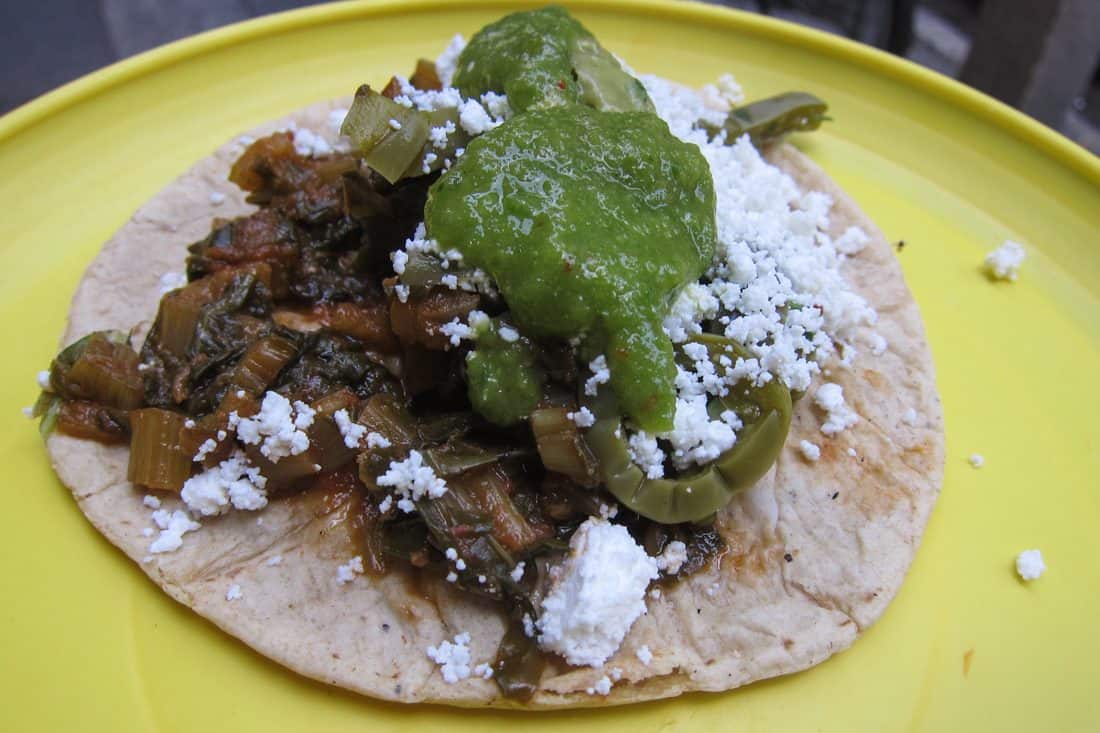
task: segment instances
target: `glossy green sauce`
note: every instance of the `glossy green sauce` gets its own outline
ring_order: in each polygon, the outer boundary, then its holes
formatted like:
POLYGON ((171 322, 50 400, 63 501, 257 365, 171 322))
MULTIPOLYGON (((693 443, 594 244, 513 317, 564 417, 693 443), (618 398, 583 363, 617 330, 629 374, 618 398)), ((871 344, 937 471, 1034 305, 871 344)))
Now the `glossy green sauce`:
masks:
POLYGON ((576 103, 525 112, 473 141, 452 169, 432 186, 425 212, 428 233, 445 247, 461 250, 468 265, 482 268, 494 278, 519 328, 533 338, 583 339, 587 355, 606 354, 611 383, 622 410, 646 431, 670 430, 675 404, 673 348, 660 326, 673 296, 686 284, 697 279, 710 263, 715 245, 715 195, 708 165, 696 147, 676 139, 656 115, 646 112, 604 113, 576 103))
POLYGON ((458 59, 454 84, 465 97, 476 97, 488 91, 506 94, 514 112, 570 104, 584 104, 606 111, 653 110, 653 106, 641 83, 623 71, 617 60, 597 42, 593 36, 563 8, 553 6, 535 11, 515 13, 485 27, 475 34, 458 59))
POLYGON ((499 323, 479 331, 476 349, 469 354, 466 362, 468 395, 475 410, 489 421, 504 426, 514 424, 527 417, 538 404, 546 376, 537 364, 537 354, 534 347, 525 336, 513 341, 507 341, 499 335, 499 323))

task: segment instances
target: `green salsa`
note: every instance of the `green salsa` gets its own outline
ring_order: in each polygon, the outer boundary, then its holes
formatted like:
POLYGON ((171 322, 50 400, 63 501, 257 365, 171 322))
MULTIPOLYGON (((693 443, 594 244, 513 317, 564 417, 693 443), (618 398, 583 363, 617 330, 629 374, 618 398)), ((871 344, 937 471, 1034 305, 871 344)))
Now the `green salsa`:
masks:
POLYGON ((584 104, 606 111, 653 111, 653 106, 640 82, 622 70, 618 61, 598 43, 592 34, 562 8, 553 6, 538 10, 511 14, 485 27, 475 34, 458 59, 454 84, 465 97, 476 97, 489 91, 507 94, 511 108, 517 112, 566 104, 584 104))
POLYGON ((656 433, 671 428, 675 405, 673 346, 661 328, 671 300, 685 284, 697 280, 711 261, 715 245, 715 196, 709 167, 696 146, 679 141, 656 115, 646 112, 605 113, 581 105, 570 104, 525 112, 471 142, 462 158, 431 188, 425 211, 428 233, 445 248, 458 248, 469 265, 483 269, 494 278, 518 326, 532 338, 582 339, 588 355, 606 354, 611 384, 623 411, 642 428, 656 433))
POLYGON ((501 326, 495 322, 479 331, 476 350, 470 352, 466 360, 468 396, 474 409, 489 421, 504 426, 515 424, 528 416, 537 406, 546 378, 544 371, 537 364, 537 353, 532 343, 523 335, 507 341, 501 334, 501 326))

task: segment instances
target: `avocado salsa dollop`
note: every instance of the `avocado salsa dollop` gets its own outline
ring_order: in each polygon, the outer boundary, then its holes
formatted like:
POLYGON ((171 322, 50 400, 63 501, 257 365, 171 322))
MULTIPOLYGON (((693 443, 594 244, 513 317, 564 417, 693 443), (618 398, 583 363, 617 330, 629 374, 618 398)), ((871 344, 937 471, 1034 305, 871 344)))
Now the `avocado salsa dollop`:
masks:
MULTIPOLYGON (((697 280, 712 260, 715 244, 715 195, 708 165, 697 147, 678 140, 655 113, 643 87, 564 10, 551 8, 510 16, 477 33, 459 58, 455 84, 467 96, 504 91, 519 114, 471 142, 462 157, 432 186, 424 214, 429 235, 493 277, 520 330, 536 338, 580 339, 583 354, 606 354, 611 385, 625 414, 646 431, 671 430, 675 407, 673 346, 660 326, 672 299, 687 283, 697 280)), ((513 404, 522 396, 500 389, 493 399, 513 404)))

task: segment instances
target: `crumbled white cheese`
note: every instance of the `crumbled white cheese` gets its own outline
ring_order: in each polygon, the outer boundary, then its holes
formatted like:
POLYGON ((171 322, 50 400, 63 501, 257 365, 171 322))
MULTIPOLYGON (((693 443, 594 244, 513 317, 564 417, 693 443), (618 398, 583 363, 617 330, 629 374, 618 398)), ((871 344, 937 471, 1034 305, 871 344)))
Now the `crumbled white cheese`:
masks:
POLYGON ((526 564, 525 561, 520 561, 512 570, 509 575, 514 582, 518 583, 522 581, 525 571, 526 564))
POLYGON ((815 444, 806 440, 801 440, 799 444, 799 449, 806 460, 813 462, 819 460, 821 453, 820 448, 815 444))
POLYGON ((290 401, 276 392, 268 391, 265 395, 259 412, 251 418, 239 418, 234 410, 230 415, 230 426, 236 429, 238 438, 247 445, 260 445, 260 452, 273 462, 278 462, 281 458, 302 453, 310 446, 308 435, 299 428, 290 401))
POLYGON ((707 106, 726 111, 737 105, 741 104, 744 100, 744 94, 742 88, 731 74, 726 73, 720 76, 715 84, 707 84, 702 87, 701 93, 707 106))
POLYGON ((392 495, 386 495, 379 504, 378 507, 379 512, 383 514, 387 513, 392 508, 393 504, 393 500, 392 495))
POLYGON ((972 467, 977 468, 981 468, 984 464, 984 456, 977 453, 972 453, 968 459, 968 461, 972 467))
POLYGON ((438 646, 429 646, 426 651, 428 657, 440 667, 440 672, 445 682, 449 684, 454 684, 469 677, 471 672, 470 664, 471 658, 469 647, 470 637, 469 633, 460 633, 455 636, 452 641, 443 640, 438 646))
POLYGON ((396 119, 391 118, 388 122, 390 128, 396 131, 400 131, 402 128, 401 122, 396 119))
POLYGON ((209 194, 209 201, 211 205, 215 206, 219 206, 226 201, 226 195, 220 192, 214 191, 209 194))
POLYGON ((834 246, 839 253, 850 256, 854 256, 864 249, 870 241, 870 238, 863 229, 857 226, 851 226, 834 241, 834 246))
POLYGON ((660 555, 656 557, 657 565, 658 569, 665 574, 672 575, 677 574, 688 557, 686 544, 678 539, 668 543, 660 555))
POLYGON ((515 329, 506 325, 502 325, 498 330, 497 333, 502 340, 509 343, 513 343, 519 340, 519 332, 515 329))
POLYGON ((570 541, 570 553, 541 604, 541 614, 537 622, 539 644, 545 649, 562 655, 569 664, 600 666, 616 651, 634 622, 646 610, 644 598, 648 583, 659 576, 657 561, 635 542, 625 527, 591 517, 579 526, 570 541))
POLYGON ((1020 267, 1026 258, 1026 252, 1020 244, 1007 239, 1001 246, 987 254, 984 261, 985 267, 993 278, 1012 281, 1017 279, 1020 267))
POLYGON ((457 128, 453 121, 447 120, 444 125, 432 127, 429 133, 429 140, 435 149, 442 149, 447 146, 449 136, 455 132, 457 128))
POLYGON ((612 519, 618 516, 619 510, 617 505, 609 505, 601 503, 598 510, 599 516, 604 519, 612 519))
POLYGON ((432 172, 431 166, 438 159, 438 155, 433 152, 428 152, 424 154, 421 172, 426 175, 432 172))
POLYGON ((353 581, 357 575, 363 574, 365 570, 362 557, 357 555, 351 559, 348 563, 337 566, 336 583, 342 585, 353 581))
POLYGON ((410 293, 410 288, 403 284, 394 285, 394 293, 401 303, 407 303, 410 293))
POLYGON ((595 396, 600 385, 605 384, 610 381, 610 374, 605 355, 599 355, 589 363, 588 366, 593 375, 586 380, 584 390, 585 394, 589 396, 595 396))
MULTIPOLYGON (((455 561, 455 568, 460 571, 465 570, 467 566, 464 560, 461 558, 455 561)), ((483 577, 482 575, 478 577, 483 577)))
POLYGON ((385 448, 391 447, 392 444, 390 440, 381 434, 376 432, 371 431, 366 434, 366 444, 368 449, 385 448))
POLYGON ((216 449, 218 445, 216 441, 212 438, 204 441, 199 447, 193 458, 193 462, 202 462, 205 458, 208 455, 216 449))
POLYGON ((480 100, 482 105, 489 115, 495 119, 506 119, 512 116, 513 112, 505 95, 489 91, 480 96, 480 100))
POLYGON ((327 155, 333 153, 333 148, 323 136, 319 135, 308 129, 302 128, 293 129, 293 143, 296 151, 299 155, 311 157, 327 155))
POLYGON ((239 584, 233 584, 229 586, 225 595, 225 600, 230 602, 241 599, 243 597, 243 593, 239 584))
POLYGON ((458 555, 457 551, 454 547, 450 547, 445 550, 444 554, 447 560, 452 561, 452 562, 458 559, 458 555))
POLYGON ((473 672, 474 676, 480 677, 483 679, 488 680, 492 678, 494 674, 492 666, 486 663, 480 663, 474 667, 473 672))
POLYGON ((596 419, 594 414, 586 407, 582 406, 576 411, 570 411, 565 414, 567 418, 575 423, 578 427, 585 428, 590 427, 595 424, 596 419))
POLYGON ((1040 577, 1046 571, 1046 566, 1039 549, 1031 549, 1021 552, 1016 559, 1016 569, 1019 576, 1026 581, 1034 580, 1040 577))
POLYGON ((649 666, 653 658, 653 655, 648 645, 642 645, 636 649, 636 655, 639 660, 645 666, 649 666))
POLYGON ((917 426, 920 421, 919 414, 915 408, 909 407, 902 416, 902 421, 908 425, 913 426, 917 426))
POLYGON ((414 501, 426 497, 434 499, 443 495, 448 490, 445 481, 437 476, 430 466, 425 465, 421 454, 413 449, 406 460, 390 462, 387 472, 377 478, 378 486, 392 487, 399 498, 397 505, 404 513, 411 513, 415 508, 414 501))
POLYGON ((408 252, 398 249, 390 254, 393 269, 396 275, 400 275, 404 274, 406 268, 409 260, 408 252))
POLYGON ((469 325, 461 323, 457 317, 450 322, 439 327, 440 333, 449 338, 451 346, 458 346, 463 339, 473 340, 476 336, 475 331, 469 325))
POLYGON ((462 128, 471 135, 480 135, 499 125, 502 121, 495 121, 478 101, 472 100, 464 100, 459 107, 459 121, 462 128))
MULTIPOLYGON (((335 412, 333 417, 343 438, 345 446, 350 449, 357 449, 367 432, 367 427, 352 421, 346 409, 340 409, 335 412)), ((384 437, 374 432, 374 435, 389 443, 384 437)))
POLYGON ((282 563, 283 559, 282 555, 276 555, 269 558, 264 562, 265 566, 272 567, 280 565, 282 563))
POLYGON ((141 533, 142 533, 143 537, 152 537, 155 532, 154 528, 147 527, 142 529, 141 533))
POLYGON ((188 282, 185 274, 176 272, 167 272, 162 274, 159 280, 159 293, 163 295, 180 288, 186 286, 188 282))
POLYGON ((847 455, 854 458, 859 456, 858 455, 855 449, 851 447, 849 447, 846 451, 847 455))
POLYGON ((664 478, 664 463, 666 459, 665 453, 659 446, 656 438, 643 431, 638 431, 628 437, 627 441, 629 454, 633 462, 646 473, 647 478, 655 479, 664 478))
POLYGON ((685 341, 691 336, 702 333, 701 321, 716 317, 721 303, 706 285, 694 282, 688 284, 680 293, 674 302, 668 316, 664 318, 663 327, 673 342, 678 343, 685 341))
POLYGON ((243 451, 236 449, 231 456, 217 465, 187 479, 181 490, 181 498, 191 511, 204 516, 221 514, 228 510, 230 504, 239 510, 256 511, 266 506, 268 500, 264 490, 267 481, 258 468, 252 465, 243 451))
MULTIPOLYGON (((490 320, 489 316, 480 310, 472 310, 466 317, 467 323, 463 323, 456 317, 451 321, 439 327, 440 333, 449 338, 450 344, 457 347, 463 340, 475 340, 484 328, 488 327, 490 320)), ((502 338, 509 340, 504 334, 505 328, 518 339, 518 332, 507 327, 502 327, 499 332, 502 338)))
POLYGON ((26 406, 21 408, 21 412, 24 417, 28 419, 34 419, 34 411, 33 407, 26 406))
POLYGON ((157 509, 161 508, 162 502, 158 497, 151 495, 146 494, 143 498, 143 504, 147 507, 153 509, 157 509))
MULTIPOLYGON (((304 431, 311 427, 314 421, 316 415, 316 411, 304 402, 296 400, 293 404, 295 414, 293 422, 295 428, 304 431)), ((224 433, 219 436, 219 440, 224 439, 224 433)))
POLYGON ((609 695, 612 688, 612 682, 608 676, 604 675, 596 682, 594 686, 586 689, 587 694, 592 695, 598 694, 602 696, 606 696, 609 695))
MULTIPOLYGON (((659 435, 670 442, 672 449, 670 456, 674 465, 682 471, 693 464, 702 465, 712 461, 735 444, 736 440, 735 427, 722 420, 711 420, 708 413, 706 395, 677 397, 672 431, 659 435)), ((736 427, 740 427, 739 420, 736 427)))
POLYGON ((464 38, 461 34, 456 34, 451 40, 448 45, 435 61, 437 75, 444 87, 448 87, 452 83, 459 55, 466 46, 466 42, 464 38))
POLYGON ((842 386, 829 382, 820 386, 814 394, 814 403, 826 413, 826 421, 821 427, 821 432, 832 437, 858 422, 859 416, 845 403, 842 386))
POLYGON ((37 373, 36 380, 38 387, 43 390, 49 389, 50 375, 49 370, 42 370, 37 373))
POLYGON ((339 135, 345 119, 349 110, 346 108, 335 108, 328 113, 327 122, 330 132, 335 135, 339 135))
MULTIPOLYGON (((665 326, 676 343, 697 332, 690 315, 692 310, 722 326, 725 335, 744 345, 754 356, 739 366, 743 376, 759 383, 764 373, 772 374, 793 390, 806 390, 824 362, 836 354, 835 342, 850 341, 862 326, 873 325, 877 317, 873 309, 850 286, 841 273, 842 254, 828 233, 831 201, 825 194, 801 191, 791 177, 762 158, 747 136, 728 142, 722 134, 711 140, 698 121, 720 126, 726 113, 709 108, 699 94, 658 78, 641 77, 658 112, 675 136, 698 146, 711 168, 717 200, 718 243, 713 263, 698 286, 709 293, 709 299, 694 288, 684 290, 665 326)), ((850 251, 859 246, 859 234, 842 235, 840 246, 850 251)))
POLYGON ((454 583, 458 581, 458 576, 456 572, 450 570, 446 577, 447 582, 454 583))
POLYGON ((148 549, 150 554, 157 554, 177 551, 182 545, 182 538, 185 533, 199 530, 202 526, 183 511, 177 510, 169 514, 166 510, 160 509, 153 512, 153 519, 160 530, 159 536, 151 543, 148 549))

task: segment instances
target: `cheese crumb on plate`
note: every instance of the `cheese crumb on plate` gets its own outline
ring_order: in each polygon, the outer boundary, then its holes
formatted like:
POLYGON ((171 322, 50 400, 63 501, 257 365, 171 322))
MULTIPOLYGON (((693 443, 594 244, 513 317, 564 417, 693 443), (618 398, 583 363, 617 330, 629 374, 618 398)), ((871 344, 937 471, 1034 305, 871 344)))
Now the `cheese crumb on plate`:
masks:
POLYGON ((1016 570, 1020 578, 1026 581, 1038 579, 1046 570, 1046 566, 1039 549, 1032 549, 1021 552, 1016 559, 1016 570))
POLYGON ((987 254, 984 260, 984 264, 991 277, 998 280, 1014 281, 1018 278, 1019 269, 1026 258, 1026 252, 1020 244, 1007 239, 1001 246, 987 254))

